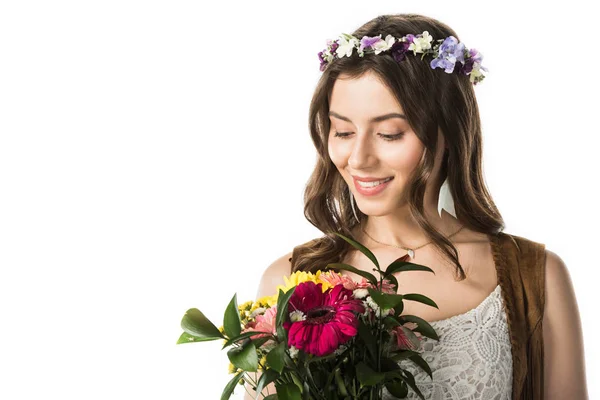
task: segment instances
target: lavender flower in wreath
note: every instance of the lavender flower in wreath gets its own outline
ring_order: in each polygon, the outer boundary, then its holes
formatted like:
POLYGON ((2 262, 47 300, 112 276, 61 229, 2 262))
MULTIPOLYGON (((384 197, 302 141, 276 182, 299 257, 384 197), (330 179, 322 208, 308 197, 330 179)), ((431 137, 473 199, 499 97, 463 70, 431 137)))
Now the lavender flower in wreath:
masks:
POLYGON ((462 64, 464 64, 464 55, 465 47, 463 43, 459 43, 455 37, 451 36, 445 39, 438 49, 439 51, 438 57, 431 61, 430 65, 433 69, 438 68, 444 68, 446 73, 451 73, 454 71, 456 62, 458 61, 462 64))

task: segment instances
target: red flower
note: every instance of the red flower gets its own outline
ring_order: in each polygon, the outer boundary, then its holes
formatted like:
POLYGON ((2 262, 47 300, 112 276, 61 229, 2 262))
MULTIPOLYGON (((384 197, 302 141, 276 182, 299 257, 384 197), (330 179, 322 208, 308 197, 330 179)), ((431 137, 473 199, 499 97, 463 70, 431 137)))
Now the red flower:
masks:
POLYGON ((406 322, 406 324, 395 327, 392 332, 396 334, 397 344, 398 348, 404 350, 410 350, 417 351, 420 349, 422 338, 421 332, 414 332, 414 330, 418 325, 413 322, 406 322))
POLYGON ((316 356, 323 356, 333 353, 340 345, 345 343, 357 334, 358 320, 354 312, 363 313, 365 310, 361 300, 353 298, 351 290, 345 289, 342 284, 337 285, 323 293, 320 283, 316 284, 310 280, 298 284, 289 301, 288 312, 299 311, 303 313, 303 319, 284 323, 284 327, 288 332, 288 346, 294 346, 316 356))

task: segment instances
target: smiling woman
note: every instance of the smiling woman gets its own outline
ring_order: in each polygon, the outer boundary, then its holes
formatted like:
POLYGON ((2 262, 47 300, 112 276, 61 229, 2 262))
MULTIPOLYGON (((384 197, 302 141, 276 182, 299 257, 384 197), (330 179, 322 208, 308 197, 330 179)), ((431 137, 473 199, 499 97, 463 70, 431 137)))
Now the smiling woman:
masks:
MULTIPOLYGON (((582 335, 576 300, 565 264, 541 243, 504 232, 504 221, 485 183, 482 162, 483 147, 480 116, 473 86, 483 79, 480 52, 465 47, 451 28, 436 19, 414 14, 380 15, 336 42, 328 41, 328 50, 320 53, 322 75, 315 90, 309 112, 310 135, 318 153, 318 161, 305 190, 304 216, 325 235, 295 247, 289 260, 274 263, 263 275, 258 297, 273 293, 280 275, 297 271, 315 272, 332 263, 347 263, 365 272, 373 269, 368 259, 335 233, 351 237, 368 247, 382 264, 389 263, 407 254, 416 263, 430 267, 436 274, 429 277, 415 271, 398 274, 398 293, 422 293, 440 305, 438 310, 416 303, 406 304, 402 315, 416 315, 449 329, 446 337, 434 344, 429 342, 423 355, 435 369, 431 379, 422 373, 416 383, 426 398, 465 399, 498 399, 587 398, 582 335), (429 58, 428 48, 440 51, 429 58), (568 352, 559 343, 569 343, 568 352), (360 54, 366 47, 375 51, 360 54)), ((386 390, 383 398, 394 398, 386 390)), ((418 398, 413 391, 407 398, 418 398)), ((343 272, 355 279, 359 275, 343 272)))

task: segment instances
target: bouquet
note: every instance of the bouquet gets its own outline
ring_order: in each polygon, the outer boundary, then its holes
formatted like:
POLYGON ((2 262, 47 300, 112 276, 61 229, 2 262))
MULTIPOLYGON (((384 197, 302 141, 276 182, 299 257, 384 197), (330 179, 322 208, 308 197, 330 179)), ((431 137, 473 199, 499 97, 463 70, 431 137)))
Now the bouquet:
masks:
POLYGON ((226 309, 222 327, 218 328, 196 308, 188 309, 181 322, 182 333, 176 344, 215 340, 223 340, 230 363, 230 373, 235 374, 224 389, 220 400, 229 399, 237 384, 250 383, 258 396, 272 382, 277 392, 263 396, 267 400, 381 399, 383 386, 396 398, 405 398, 410 387, 420 398, 424 398, 415 383, 414 375, 400 366, 399 360, 409 359, 433 377, 430 367, 419 354, 420 344, 423 336, 439 340, 435 331, 429 323, 415 315, 402 315, 404 300, 416 301, 438 308, 430 298, 419 294, 397 294, 398 283, 393 273, 405 271, 433 271, 428 267, 406 261, 407 255, 399 258, 382 270, 374 254, 363 245, 338 233, 335 233, 368 257, 374 264, 379 277, 343 263, 333 263, 315 273, 297 272, 283 279, 287 285, 278 287, 278 293, 238 305, 235 294, 226 309), (350 271, 362 277, 362 281, 358 282, 330 269, 350 271), (259 379, 252 379, 251 373, 261 372, 259 379))

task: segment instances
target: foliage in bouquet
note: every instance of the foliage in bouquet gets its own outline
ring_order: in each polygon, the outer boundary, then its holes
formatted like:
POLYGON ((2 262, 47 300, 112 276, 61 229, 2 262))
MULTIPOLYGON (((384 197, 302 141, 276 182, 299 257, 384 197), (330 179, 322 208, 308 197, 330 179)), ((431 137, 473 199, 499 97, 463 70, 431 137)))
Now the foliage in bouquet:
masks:
POLYGON ((431 369, 419 353, 422 336, 440 340, 429 323, 415 315, 402 315, 404 300, 416 301, 438 308, 434 301, 420 294, 397 294, 398 283, 394 273, 405 271, 433 271, 428 267, 406 261, 407 256, 399 258, 382 270, 374 254, 363 245, 338 233, 335 233, 367 256, 374 264, 379 277, 346 264, 336 263, 328 264, 325 271, 310 272, 296 272, 289 277, 284 277, 285 285, 279 285, 277 294, 238 305, 235 294, 226 309, 222 326, 218 328, 196 308, 189 309, 180 323, 184 331, 176 344, 222 339, 230 361, 230 373, 234 374, 222 393, 221 400, 229 399, 237 384, 250 383, 258 395, 270 382, 275 384, 276 393, 265 395, 266 400, 369 399, 380 399, 384 387, 397 398, 406 398, 409 388, 423 398, 411 373, 400 366, 399 361, 409 359, 432 376, 431 369), (349 271, 362 277, 358 283, 334 269, 349 271), (256 381, 250 373, 262 372, 256 381))

